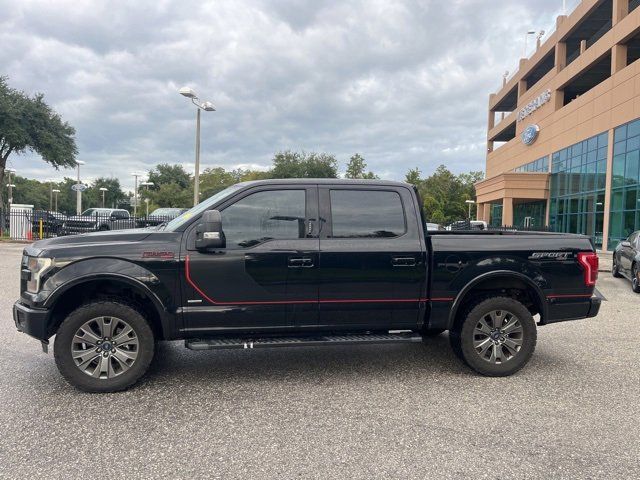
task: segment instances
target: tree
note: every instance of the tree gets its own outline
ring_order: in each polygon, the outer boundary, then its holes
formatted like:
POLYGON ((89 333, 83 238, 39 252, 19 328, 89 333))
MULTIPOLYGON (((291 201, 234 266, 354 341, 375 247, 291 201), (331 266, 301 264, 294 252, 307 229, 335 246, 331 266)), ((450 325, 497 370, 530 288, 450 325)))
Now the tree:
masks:
POLYGON ((175 184, 184 189, 190 188, 192 184, 192 179, 190 174, 186 171, 182 165, 178 164, 171 165, 164 163, 163 164, 159 164, 153 169, 149 171, 149 181, 155 184, 150 189, 157 190, 164 184, 175 184))
POLYGON ((273 166, 269 173, 271 178, 337 178, 337 161, 334 155, 323 153, 313 153, 285 151, 276 153, 273 159, 273 166))
POLYGON ((465 201, 475 197, 474 184, 485 176, 482 172, 472 172, 455 175, 441 164, 432 175, 426 178, 421 178, 421 173, 417 168, 409 171, 406 176, 406 182, 416 185, 422 198, 425 215, 428 221, 436 223, 448 223, 467 218, 468 207, 465 201))
POLYGON ((160 185, 157 189, 144 192, 143 198, 150 198, 150 204, 156 207, 163 207, 186 208, 192 206, 193 202, 192 190, 183 188, 176 183, 165 183, 160 185))
POLYGON ((345 177, 351 179, 375 179, 379 178, 372 171, 365 172, 367 165, 364 158, 358 153, 355 153, 350 159, 347 165, 345 177))
MULTIPOLYGON (((41 156, 43 160, 57 169, 61 167, 71 167, 76 165, 75 160, 77 149, 75 142, 75 130, 67 123, 45 103, 43 94, 37 93, 32 98, 23 92, 13 89, 8 86, 6 77, 0 77, 0 186, 4 186, 4 177, 7 160, 12 153, 19 154, 29 151, 34 152, 41 156)), ((0 187, 0 209, 3 204, 3 191, 0 187)))
POLYGON ((90 187, 83 194, 83 208, 102 207, 102 192, 99 188, 106 188, 105 197, 105 207, 110 208, 118 208, 119 205, 127 202, 127 196, 121 188, 119 180, 113 177, 100 177, 95 180, 90 187))

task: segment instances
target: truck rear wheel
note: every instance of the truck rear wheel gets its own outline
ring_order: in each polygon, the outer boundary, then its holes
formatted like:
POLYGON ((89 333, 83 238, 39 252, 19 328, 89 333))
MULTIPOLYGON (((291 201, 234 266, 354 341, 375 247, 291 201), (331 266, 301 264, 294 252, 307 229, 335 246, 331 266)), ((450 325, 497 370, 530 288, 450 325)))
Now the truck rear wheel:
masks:
POLYGON ((509 376, 524 367, 531 357, 535 348, 537 335, 535 322, 531 314, 525 306, 513 298, 505 297, 492 297, 479 303, 472 308, 450 337, 455 352, 467 365, 477 372, 489 376, 509 376))
POLYGON ((141 313, 133 306, 115 301, 100 301, 80 306, 64 320, 57 332, 54 345, 54 355, 58 369, 65 379, 75 387, 88 392, 113 392, 127 389, 139 380, 146 372, 153 358, 154 352, 154 336, 151 328, 141 313))

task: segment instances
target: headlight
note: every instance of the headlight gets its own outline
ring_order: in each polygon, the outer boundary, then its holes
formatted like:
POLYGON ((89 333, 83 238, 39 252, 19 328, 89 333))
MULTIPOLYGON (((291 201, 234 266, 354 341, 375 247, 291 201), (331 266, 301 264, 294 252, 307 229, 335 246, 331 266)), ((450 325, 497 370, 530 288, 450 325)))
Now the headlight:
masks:
POLYGON ((51 258, 28 257, 27 266, 30 273, 30 278, 27 282, 26 288, 29 293, 37 293, 40 288, 40 282, 43 274, 54 264, 54 260, 51 258))

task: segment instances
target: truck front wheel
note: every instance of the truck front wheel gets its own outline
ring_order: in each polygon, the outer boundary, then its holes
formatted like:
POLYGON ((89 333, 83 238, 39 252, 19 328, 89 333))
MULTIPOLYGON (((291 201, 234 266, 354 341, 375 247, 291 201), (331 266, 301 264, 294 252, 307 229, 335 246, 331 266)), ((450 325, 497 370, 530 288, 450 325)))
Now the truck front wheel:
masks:
POLYGON ((69 383, 79 389, 90 392, 113 392, 127 389, 140 379, 146 372, 153 358, 154 352, 154 336, 151 328, 141 313, 133 306, 115 301, 97 301, 80 307, 71 313, 62 323, 57 332, 54 345, 54 354, 57 366, 60 372, 69 383))
POLYGON ((481 302, 472 307, 450 336, 452 347, 468 366, 479 373, 489 376, 509 376, 524 367, 531 357, 535 348, 537 335, 535 322, 531 314, 525 306, 513 298, 505 297, 492 297, 481 302))

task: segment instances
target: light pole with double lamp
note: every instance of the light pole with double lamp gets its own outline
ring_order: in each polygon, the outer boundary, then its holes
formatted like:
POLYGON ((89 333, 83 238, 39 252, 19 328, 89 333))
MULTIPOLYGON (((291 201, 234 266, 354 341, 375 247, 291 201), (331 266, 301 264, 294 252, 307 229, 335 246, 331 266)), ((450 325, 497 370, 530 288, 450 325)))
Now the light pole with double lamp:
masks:
POLYGON ((215 111, 214 105, 208 101, 201 103, 194 90, 188 87, 184 87, 179 90, 180 94, 190 99, 197 108, 196 125, 195 165, 194 184, 194 206, 199 203, 199 181, 200 159, 200 114, 201 110, 208 111, 215 111))

